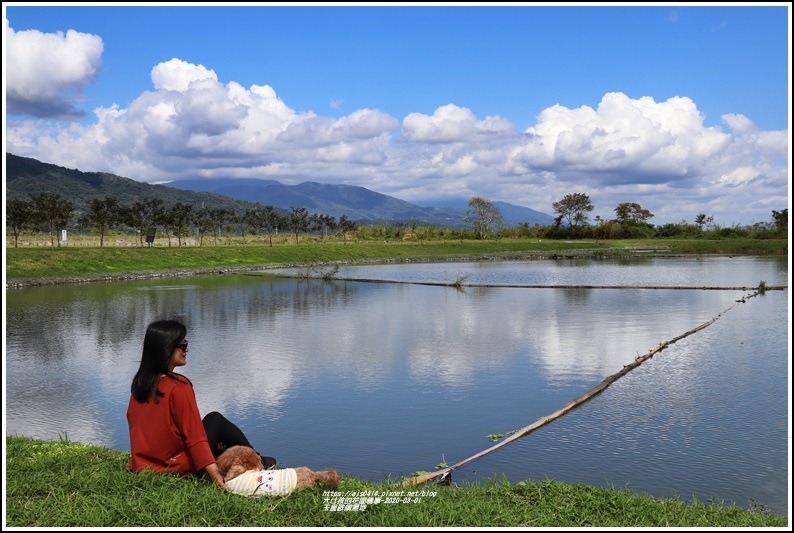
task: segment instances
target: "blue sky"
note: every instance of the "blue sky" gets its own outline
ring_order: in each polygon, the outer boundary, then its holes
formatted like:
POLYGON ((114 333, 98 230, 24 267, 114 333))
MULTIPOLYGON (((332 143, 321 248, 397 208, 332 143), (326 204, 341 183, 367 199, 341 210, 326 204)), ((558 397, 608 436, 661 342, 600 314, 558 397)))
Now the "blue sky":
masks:
POLYGON ((389 5, 127 5, 71 6, 4 3, 4 143, 6 152, 85 171, 102 171, 152 183, 184 178, 217 177, 268 178, 291 184, 307 181, 356 185, 422 205, 440 205, 477 196, 524 206, 554 215, 552 204, 568 193, 585 192, 596 207, 590 216, 611 219, 618 203, 635 201, 654 213, 653 224, 694 220, 702 212, 723 226, 771 221, 771 213, 790 204, 790 4, 782 3, 735 5, 486 5, 466 4, 430 6, 389 5))

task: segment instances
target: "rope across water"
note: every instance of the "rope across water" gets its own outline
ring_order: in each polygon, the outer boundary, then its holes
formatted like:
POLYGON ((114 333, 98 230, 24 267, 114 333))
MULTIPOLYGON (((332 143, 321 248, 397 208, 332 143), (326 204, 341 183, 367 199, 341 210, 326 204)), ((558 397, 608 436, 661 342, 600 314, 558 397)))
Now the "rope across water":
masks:
MULTIPOLYGON (((714 323, 723 315, 740 303, 744 303, 751 298, 760 295, 763 291, 758 291, 740 298, 732 305, 724 310, 714 318, 672 339, 662 343, 644 355, 640 356, 617 372, 604 379, 600 384, 569 402, 559 409, 518 430, 501 442, 453 465, 430 473, 426 473, 403 480, 401 486, 412 486, 424 484, 437 478, 442 480, 451 474, 453 470, 479 458, 520 438, 529 434, 537 429, 546 425, 586 402, 602 392, 618 379, 637 367, 675 342, 702 330, 714 323)), ((766 286, 763 290, 769 290, 766 286)))
POLYGON ((644 355, 636 357, 634 361, 624 367, 619 371, 607 377, 597 386, 569 402, 559 409, 514 432, 506 439, 468 458, 436 471, 415 476, 402 481, 401 486, 412 486, 424 484, 437 478, 443 479, 448 477, 454 470, 518 439, 555 420, 591 399, 602 392, 617 380, 675 342, 704 329, 715 322, 739 303, 746 303, 749 299, 769 290, 786 290, 788 286, 766 286, 763 282, 757 287, 742 286, 738 287, 714 286, 672 286, 602 285, 522 285, 500 284, 465 284, 462 279, 452 283, 446 282, 401 281, 395 280, 337 277, 335 272, 328 276, 286 276, 284 277, 318 278, 328 281, 344 281, 374 283, 407 284, 450 287, 460 290, 470 287, 505 288, 596 289, 687 290, 757 291, 738 298, 734 304, 724 310, 714 318, 668 341, 662 343, 644 355))

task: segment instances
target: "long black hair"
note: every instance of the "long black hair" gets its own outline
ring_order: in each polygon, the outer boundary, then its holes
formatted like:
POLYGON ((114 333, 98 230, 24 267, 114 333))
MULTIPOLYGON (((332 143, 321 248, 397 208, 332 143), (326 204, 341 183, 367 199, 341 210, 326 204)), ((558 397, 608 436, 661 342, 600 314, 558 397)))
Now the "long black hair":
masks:
POLYGON ((140 366, 132 382, 131 392, 136 400, 143 403, 148 402, 149 398, 153 398, 154 403, 159 403, 158 397, 165 396, 157 389, 160 377, 164 375, 176 378, 176 374, 170 370, 168 364, 175 348, 186 337, 187 327, 178 320, 159 320, 151 323, 147 328, 143 344, 142 358, 140 362, 140 366))

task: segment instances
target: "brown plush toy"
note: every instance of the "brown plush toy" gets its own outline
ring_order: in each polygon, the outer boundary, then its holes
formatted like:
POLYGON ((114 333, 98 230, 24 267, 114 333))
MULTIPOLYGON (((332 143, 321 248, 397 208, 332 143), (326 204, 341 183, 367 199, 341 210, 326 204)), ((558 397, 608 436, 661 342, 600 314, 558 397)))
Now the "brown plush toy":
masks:
POLYGON ((294 491, 317 486, 322 483, 333 489, 337 489, 339 482, 339 476, 333 468, 326 471, 313 471, 305 466, 272 470, 266 470, 263 465, 260 456, 254 449, 244 446, 232 446, 224 451, 216 460, 217 467, 225 474, 227 488, 234 493, 257 498, 264 496, 287 496, 294 491))

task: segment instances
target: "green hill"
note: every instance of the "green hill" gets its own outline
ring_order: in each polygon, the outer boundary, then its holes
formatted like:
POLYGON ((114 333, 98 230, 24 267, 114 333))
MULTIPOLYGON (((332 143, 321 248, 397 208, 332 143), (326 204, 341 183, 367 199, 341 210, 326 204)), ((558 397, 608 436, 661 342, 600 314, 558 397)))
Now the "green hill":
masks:
POLYGON ((87 212, 93 198, 109 196, 117 198, 121 204, 128 205, 149 198, 161 199, 166 208, 179 202, 212 208, 231 208, 240 213, 250 208, 262 207, 259 203, 235 199, 215 193, 188 191, 163 185, 154 185, 107 173, 91 172, 83 172, 76 169, 70 169, 7 153, 6 158, 6 201, 10 199, 27 199, 32 195, 44 192, 57 194, 71 202, 77 215, 87 212))

